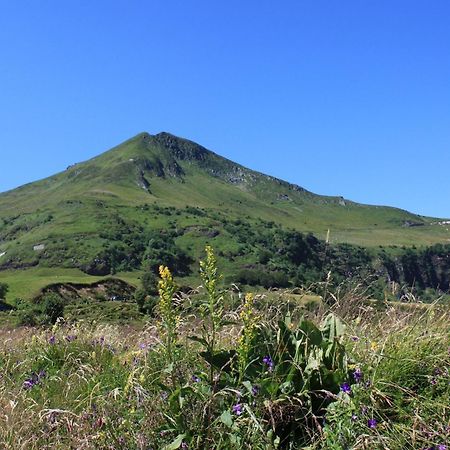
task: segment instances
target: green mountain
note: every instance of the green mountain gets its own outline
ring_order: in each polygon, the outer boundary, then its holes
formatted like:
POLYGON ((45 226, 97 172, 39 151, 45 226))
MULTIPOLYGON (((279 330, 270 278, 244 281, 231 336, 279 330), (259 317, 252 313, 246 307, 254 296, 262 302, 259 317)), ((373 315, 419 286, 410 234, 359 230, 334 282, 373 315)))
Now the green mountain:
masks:
POLYGON ((330 243, 348 243, 370 248, 381 246, 423 246, 449 242, 450 234, 444 221, 412 214, 401 209, 360 204, 338 197, 316 195, 299 186, 253 171, 220 156, 191 141, 165 133, 154 135, 142 133, 91 160, 72 165, 62 172, 42 180, 28 184, 0 195, 0 270, 7 271, 32 267, 37 268, 79 269, 86 273, 102 275, 117 271, 128 271, 141 268, 143 260, 169 254, 180 268, 180 274, 187 274, 192 261, 198 257, 206 241, 212 243, 223 258, 225 265, 246 267, 261 259, 265 244, 254 239, 268 230, 292 230, 312 234, 323 241, 328 235, 330 243))

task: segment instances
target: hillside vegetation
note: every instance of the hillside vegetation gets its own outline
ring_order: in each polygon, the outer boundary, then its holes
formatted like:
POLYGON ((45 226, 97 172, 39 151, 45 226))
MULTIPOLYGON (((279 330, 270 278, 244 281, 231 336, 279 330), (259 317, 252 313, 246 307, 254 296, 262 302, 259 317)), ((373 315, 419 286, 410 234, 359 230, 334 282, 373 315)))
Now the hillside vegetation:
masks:
POLYGON ((169 265, 192 286, 196 284, 196 261, 207 243, 214 245, 226 276, 242 283, 264 286, 284 286, 325 279, 331 266, 335 277, 348 277, 350 273, 377 274, 387 280, 420 287, 448 290, 448 225, 444 220, 422 217, 394 208, 362 205, 341 198, 316 195, 300 187, 242 167, 190 141, 164 133, 153 136, 143 133, 93 159, 73 165, 59 174, 0 195, 0 279, 11 285, 9 300, 19 297, 32 298, 46 284, 45 273, 49 273, 47 283, 55 281, 55 277, 70 281, 91 276, 92 283, 102 276, 118 274, 136 286, 141 271, 155 270, 159 262, 169 265), (24 282, 31 288, 24 292, 24 282), (438 244, 430 250, 424 248, 438 244))

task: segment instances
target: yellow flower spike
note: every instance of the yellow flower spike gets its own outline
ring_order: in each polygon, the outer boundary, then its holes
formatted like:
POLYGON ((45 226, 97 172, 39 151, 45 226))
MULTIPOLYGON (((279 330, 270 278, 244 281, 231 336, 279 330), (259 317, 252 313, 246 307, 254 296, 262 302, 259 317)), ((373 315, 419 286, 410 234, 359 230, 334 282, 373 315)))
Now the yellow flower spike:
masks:
POLYGON ((165 336, 165 348, 169 361, 173 364, 174 358, 175 345, 177 340, 177 331, 180 321, 173 304, 173 298, 176 288, 172 275, 169 269, 164 266, 160 266, 159 269, 160 279, 158 284, 159 290, 159 295, 160 299, 159 304, 160 324, 165 336))

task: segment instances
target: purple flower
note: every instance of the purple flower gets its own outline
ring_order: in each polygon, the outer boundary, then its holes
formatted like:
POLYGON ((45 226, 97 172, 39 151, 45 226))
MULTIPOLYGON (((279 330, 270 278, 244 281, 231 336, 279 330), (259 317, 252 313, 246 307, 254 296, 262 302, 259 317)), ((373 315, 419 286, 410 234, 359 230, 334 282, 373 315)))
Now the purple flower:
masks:
POLYGON ((40 380, 46 376, 46 372, 42 369, 38 374, 34 373, 32 373, 30 377, 25 380, 22 385, 24 389, 30 389, 34 387, 35 385, 39 384, 40 380))
POLYGON ((65 337, 66 341, 68 342, 72 342, 77 339, 77 336, 73 335, 69 335, 65 337))
POLYGON ((369 428, 374 429, 377 427, 377 423, 376 419, 369 419, 367 423, 369 428))
POLYGON ((274 364, 272 358, 269 356, 265 356, 262 361, 267 367, 269 372, 271 372, 273 370, 274 364))
POLYGON ((354 371, 353 376, 356 383, 360 383, 363 377, 363 374, 360 368, 358 368, 354 371))
POLYGON ((186 450, 184 449, 188 449, 188 445, 187 443, 183 441, 181 444, 180 448, 186 450))
POLYGON ((141 343, 140 342, 139 347, 141 350, 145 350, 147 346, 145 343, 141 343))
POLYGON ((351 419, 352 422, 354 422, 358 420, 358 416, 356 414, 352 414, 351 419))
POLYGON ((35 384, 32 380, 28 379, 24 381, 23 386, 24 389, 31 389, 35 384))
POLYGON ((367 406, 363 405, 361 408, 361 412, 364 416, 366 414, 368 410, 367 406))
POLYGON ((240 415, 241 415, 243 411, 242 410, 242 404, 237 404, 232 407, 233 414, 234 413, 239 416, 240 415))
POLYGON ((48 340, 49 344, 53 345, 54 343, 55 345, 56 339, 54 335, 53 334, 48 340))
POLYGON ((105 342, 105 337, 103 336, 99 337, 101 338, 96 339, 95 338, 92 342, 93 345, 98 345, 103 346, 105 342))
POLYGON ((169 396, 168 392, 164 391, 163 390, 160 394, 161 399, 164 401, 166 401, 167 400, 169 396))
POLYGON ((357 336, 351 336, 351 340, 354 342, 355 342, 359 341, 359 337, 357 336))
POLYGON ((258 385, 254 385, 253 387, 252 385, 251 392, 253 396, 259 395, 258 394, 260 390, 260 387, 258 385))
POLYGON ((201 381, 199 377, 195 375, 192 376, 192 381, 195 383, 199 383, 201 381))
POLYGON ((341 383, 340 390, 343 392, 349 394, 351 393, 351 388, 349 384, 347 383, 343 383, 342 385, 341 383))
POLYGON ((437 450, 446 450, 448 449, 447 445, 441 444, 440 443, 437 447, 437 450))

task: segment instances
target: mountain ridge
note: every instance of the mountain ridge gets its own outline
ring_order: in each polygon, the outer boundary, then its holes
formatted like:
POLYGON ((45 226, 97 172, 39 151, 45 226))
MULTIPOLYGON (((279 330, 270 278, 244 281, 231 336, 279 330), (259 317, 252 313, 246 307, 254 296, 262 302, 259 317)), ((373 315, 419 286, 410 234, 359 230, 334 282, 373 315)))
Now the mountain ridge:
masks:
MULTIPOLYGON (((412 213, 402 208, 385 205, 360 203, 337 195, 330 195, 316 194, 302 186, 271 175, 256 171, 222 156, 191 140, 177 136, 166 131, 162 131, 154 135, 144 131, 124 141, 118 145, 98 155, 83 161, 70 165, 67 169, 45 178, 27 183, 0 193, 0 198, 7 194, 24 189, 66 173, 73 178, 79 175, 85 164, 101 160, 104 156, 115 152, 131 144, 142 146, 142 150, 148 150, 147 144, 157 143, 162 149, 168 150, 172 160, 165 167, 161 160, 156 160, 154 164, 148 165, 149 161, 145 159, 141 161, 130 156, 128 162, 135 162, 136 170, 148 171, 159 177, 170 176, 182 176, 186 175, 177 160, 185 162, 194 162, 202 166, 205 170, 209 170, 209 174, 215 177, 234 184, 244 181, 242 174, 264 178, 272 181, 286 188, 291 191, 303 193, 307 196, 329 202, 337 202, 343 207, 349 203, 363 207, 388 208, 404 212, 416 217, 429 217, 424 215, 412 213), (219 160, 232 171, 225 173, 214 169, 214 163, 208 166, 208 162, 214 162, 214 158, 219 160), (233 177, 231 172, 235 172, 237 176, 233 177), (224 176, 228 174, 228 179, 224 176)), ((84 176, 91 174, 87 172, 84 176)))

